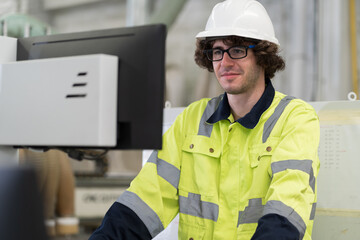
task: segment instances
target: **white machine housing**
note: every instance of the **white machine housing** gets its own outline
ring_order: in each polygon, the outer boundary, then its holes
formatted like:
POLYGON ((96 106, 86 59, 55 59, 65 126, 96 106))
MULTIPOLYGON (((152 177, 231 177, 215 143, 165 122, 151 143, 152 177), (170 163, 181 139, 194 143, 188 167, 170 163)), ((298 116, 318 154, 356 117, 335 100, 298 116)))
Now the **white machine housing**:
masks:
POLYGON ((117 82, 118 60, 116 56, 101 54, 33 60, 4 63, 0 64, 0 145, 7 146, 53 146, 110 147, 116 145, 117 126, 117 82))

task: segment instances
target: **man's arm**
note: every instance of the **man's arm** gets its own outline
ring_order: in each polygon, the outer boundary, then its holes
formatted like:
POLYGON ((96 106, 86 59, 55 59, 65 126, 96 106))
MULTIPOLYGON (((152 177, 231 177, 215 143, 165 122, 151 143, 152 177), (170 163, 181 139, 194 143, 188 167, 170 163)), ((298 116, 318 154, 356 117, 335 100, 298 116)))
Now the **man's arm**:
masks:
POLYGON ((265 205, 263 215, 258 222, 258 226, 252 240, 273 239, 287 240, 310 239, 317 199, 316 190, 316 180, 319 169, 318 149, 320 136, 319 121, 315 111, 311 106, 299 100, 293 100, 286 108, 283 115, 276 124, 281 127, 277 128, 277 132, 272 131, 273 137, 280 139, 278 145, 274 148, 271 158, 271 163, 268 170, 271 177, 271 182, 265 197, 265 205))
POLYGON ((298 240, 300 234, 296 227, 289 222, 285 217, 275 214, 267 214, 260 219, 255 233, 251 239, 252 240, 269 240, 273 239, 280 240, 286 239, 287 240, 298 240))
POLYGON ((179 210, 177 185, 179 180, 180 166, 180 150, 182 133, 182 122, 183 114, 180 114, 177 119, 167 132, 163 135, 163 146, 162 150, 154 151, 135 179, 131 182, 130 186, 118 199, 111 207, 106 214, 100 227, 92 235, 90 240, 96 240, 151 239, 161 232, 172 220, 175 217, 179 210))
POLYGON ((115 202, 110 208, 104 217, 101 225, 91 236, 88 240, 125 240, 129 239, 136 240, 148 240, 152 239, 150 234, 148 230, 144 224, 136 214, 132 210, 120 203, 115 202))

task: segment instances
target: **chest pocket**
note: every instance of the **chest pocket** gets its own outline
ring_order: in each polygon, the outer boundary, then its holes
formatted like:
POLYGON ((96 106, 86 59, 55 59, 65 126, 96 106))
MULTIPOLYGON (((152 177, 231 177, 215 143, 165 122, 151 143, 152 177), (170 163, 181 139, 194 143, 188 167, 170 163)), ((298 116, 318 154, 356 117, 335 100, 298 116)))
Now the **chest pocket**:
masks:
POLYGON ((203 197, 216 195, 219 178, 219 161, 221 154, 221 150, 218 144, 207 137, 198 135, 191 135, 186 138, 182 147, 182 157, 180 178, 179 185, 179 190, 199 194, 203 197))
POLYGON ((273 154, 277 147, 279 142, 279 137, 269 137, 265 143, 254 145, 249 148, 250 158, 250 164, 252 171, 252 185, 251 189, 252 193, 251 192, 252 197, 264 197, 266 194, 271 181, 271 162, 273 154))

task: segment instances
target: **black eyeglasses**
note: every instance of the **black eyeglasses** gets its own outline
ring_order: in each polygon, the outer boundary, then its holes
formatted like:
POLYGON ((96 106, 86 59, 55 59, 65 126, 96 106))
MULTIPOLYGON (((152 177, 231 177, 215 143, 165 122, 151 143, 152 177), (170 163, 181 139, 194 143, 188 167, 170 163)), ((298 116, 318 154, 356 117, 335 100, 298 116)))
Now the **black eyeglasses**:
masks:
POLYGON ((226 51, 230 57, 230 58, 234 59, 238 59, 245 58, 247 55, 247 50, 255 47, 257 45, 250 45, 248 46, 234 46, 229 48, 225 50, 219 48, 215 48, 206 50, 204 50, 204 53, 210 61, 219 61, 223 59, 223 56, 226 51))

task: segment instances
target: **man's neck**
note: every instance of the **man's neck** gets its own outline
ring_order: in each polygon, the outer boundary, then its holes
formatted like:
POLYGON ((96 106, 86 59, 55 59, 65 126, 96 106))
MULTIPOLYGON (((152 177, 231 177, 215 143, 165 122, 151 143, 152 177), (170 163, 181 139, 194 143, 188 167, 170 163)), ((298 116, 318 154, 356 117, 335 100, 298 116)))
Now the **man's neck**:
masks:
POLYGON ((228 100, 230 106, 231 112, 235 120, 245 116, 246 114, 250 112, 253 107, 258 101, 261 97, 264 92, 265 88, 265 81, 263 81, 262 84, 258 87, 253 90, 255 91, 238 94, 227 94, 228 100))

